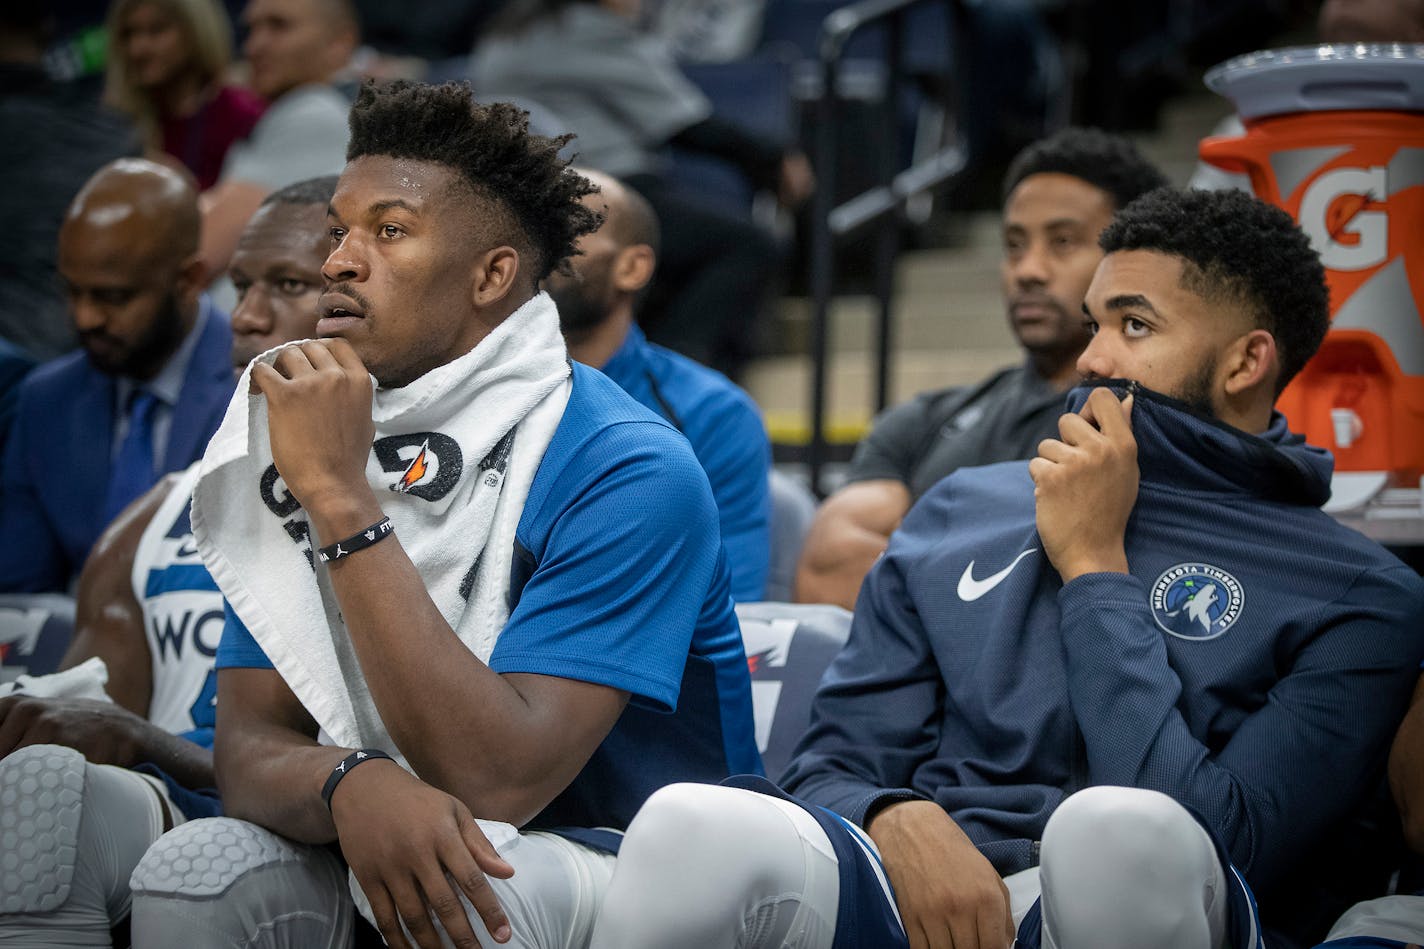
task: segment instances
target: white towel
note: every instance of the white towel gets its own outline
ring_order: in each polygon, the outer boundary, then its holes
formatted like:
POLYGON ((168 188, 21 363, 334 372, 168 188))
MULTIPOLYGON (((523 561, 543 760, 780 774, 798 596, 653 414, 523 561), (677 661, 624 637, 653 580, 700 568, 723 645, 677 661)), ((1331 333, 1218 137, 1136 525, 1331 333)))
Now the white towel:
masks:
MULTIPOLYGON (((472 653, 486 662, 508 617, 508 585, 515 532, 530 485, 567 404, 570 370, 554 304, 542 292, 514 313, 467 354, 399 389, 375 389, 372 411, 377 436, 365 472, 439 611, 472 653)), ((345 747, 379 747, 405 763, 378 714, 337 607, 325 567, 313 561, 312 547, 340 538, 308 539, 306 515, 288 495, 272 464, 265 397, 248 395, 248 369, 204 458, 191 512, 195 540, 204 561, 230 605, 322 730, 322 740, 345 747)), ((270 364, 283 346, 258 358, 270 364)))
POLYGON ((13 694, 20 694, 43 698, 77 698, 108 702, 112 701, 105 689, 108 677, 107 667, 103 659, 96 656, 61 672, 39 676, 21 675, 13 680, 0 684, 0 697, 13 694))

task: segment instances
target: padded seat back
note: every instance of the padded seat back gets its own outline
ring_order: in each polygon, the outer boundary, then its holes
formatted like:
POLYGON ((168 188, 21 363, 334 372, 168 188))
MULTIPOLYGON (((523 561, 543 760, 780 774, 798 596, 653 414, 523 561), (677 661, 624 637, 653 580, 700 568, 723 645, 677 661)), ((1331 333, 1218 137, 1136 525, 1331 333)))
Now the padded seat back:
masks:
POLYGON ((48 593, 44 594, 0 594, 0 682, 11 681, 22 674, 41 675, 55 672, 72 639, 75 617, 75 605, 73 599, 63 594, 48 593))
POLYGON ((736 605, 750 670, 757 743, 768 777, 775 780, 786 767, 795 748, 809 724, 812 704, 824 671, 846 642, 852 615, 840 606, 762 602, 736 605))

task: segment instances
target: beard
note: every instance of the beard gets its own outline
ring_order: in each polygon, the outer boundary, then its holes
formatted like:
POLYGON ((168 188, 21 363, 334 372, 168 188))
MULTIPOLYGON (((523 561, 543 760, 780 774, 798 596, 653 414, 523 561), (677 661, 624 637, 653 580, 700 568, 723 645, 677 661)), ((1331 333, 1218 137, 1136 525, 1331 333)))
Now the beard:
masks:
POLYGON ((80 339, 90 363, 101 372, 141 379, 150 378, 158 372, 164 362, 179 346, 185 334, 181 309, 176 295, 170 292, 163 299, 149 324, 130 342, 99 329, 82 333, 80 339))
POLYGON ((1199 371, 1183 382, 1176 392, 1169 394, 1174 398, 1201 413, 1213 418, 1217 417, 1212 398, 1212 385, 1217 366, 1217 359, 1213 357, 1200 367, 1199 371))
POLYGON ((606 301, 606 282, 601 279, 592 279, 590 274, 583 279, 566 278, 546 283, 546 290, 557 306, 561 330, 569 342, 580 342, 607 320, 611 308, 606 301))
POLYGON ((235 378, 240 377, 250 362, 264 351, 240 342, 235 339, 231 355, 235 378))

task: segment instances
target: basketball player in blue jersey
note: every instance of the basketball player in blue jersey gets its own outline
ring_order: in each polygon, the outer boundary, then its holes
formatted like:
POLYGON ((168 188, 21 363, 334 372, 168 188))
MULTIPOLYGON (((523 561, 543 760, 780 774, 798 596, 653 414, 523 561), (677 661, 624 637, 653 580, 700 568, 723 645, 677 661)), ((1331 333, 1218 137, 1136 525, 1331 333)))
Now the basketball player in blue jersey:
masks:
MULTIPOLYGON (((0 863, 0 940, 8 946, 109 945, 109 930, 128 915, 130 873, 146 849, 166 829, 185 820, 219 814, 211 753, 215 689, 213 662, 223 625, 222 598, 194 548, 188 509, 198 465, 165 479, 127 509, 104 533, 84 568, 78 587, 75 637, 63 663, 66 669, 98 656, 109 670, 105 690, 114 702, 16 695, 0 701, 0 852, 24 857, 22 864, 0 863), (52 815, 49 825, 25 818, 27 807, 52 815)), ((267 197, 242 234, 229 272, 240 297, 232 316, 234 363, 240 372, 252 357, 278 344, 313 335, 326 246, 325 211, 336 182, 335 176, 292 185, 267 197)))
POLYGON ((1424 655, 1424 584, 1405 564, 1318 510, 1329 494, 1331 457, 1289 432, 1274 399, 1319 345, 1329 322, 1323 271, 1305 236, 1286 213, 1241 193, 1161 190, 1127 205, 1099 238, 1105 253, 1084 300, 1092 339, 1077 364, 1087 380, 1034 460, 959 471, 938 483, 914 506, 861 591, 848 644, 824 676, 808 731, 778 790, 678 785, 655 794, 630 827, 593 944, 599 949, 673 946, 909 947, 1105 949, 1256 949, 1264 943, 1294 949, 1315 944, 1344 906, 1386 882, 1395 848, 1369 810, 1382 788, 1386 757, 1424 655))
POLYGON ((621 830, 651 792, 675 780, 715 781, 744 768, 758 769, 748 675, 709 483, 684 437, 600 374, 568 359, 555 306, 538 285, 600 221, 580 200, 594 188, 557 157, 566 140, 530 135, 525 113, 506 104, 475 104, 467 86, 397 83, 364 86, 352 110, 348 162, 331 202, 318 338, 255 360, 205 458, 191 513, 196 544, 225 597, 229 614, 219 650, 215 758, 226 818, 186 823, 155 843, 134 873, 133 940, 148 948, 199 944, 345 946, 354 904, 392 946, 585 944, 614 865, 621 830))

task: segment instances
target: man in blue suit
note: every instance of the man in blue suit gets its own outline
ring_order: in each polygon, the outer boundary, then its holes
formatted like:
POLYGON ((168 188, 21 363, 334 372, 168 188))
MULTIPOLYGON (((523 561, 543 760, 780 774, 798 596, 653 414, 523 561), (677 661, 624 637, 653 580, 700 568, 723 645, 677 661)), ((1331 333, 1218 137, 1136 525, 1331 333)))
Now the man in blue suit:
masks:
POLYGON ((200 219, 195 190, 181 174, 153 162, 123 158, 100 169, 73 199, 60 230, 58 268, 82 349, 39 367, 21 385, 13 427, 0 470, 0 591, 62 591, 69 587, 98 535, 120 510, 166 473, 183 469, 199 457, 220 421, 234 384, 230 364, 231 333, 227 318, 200 293, 208 276, 198 254, 200 219))

